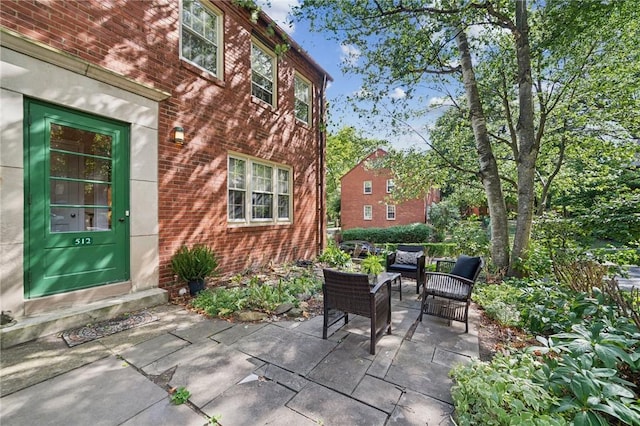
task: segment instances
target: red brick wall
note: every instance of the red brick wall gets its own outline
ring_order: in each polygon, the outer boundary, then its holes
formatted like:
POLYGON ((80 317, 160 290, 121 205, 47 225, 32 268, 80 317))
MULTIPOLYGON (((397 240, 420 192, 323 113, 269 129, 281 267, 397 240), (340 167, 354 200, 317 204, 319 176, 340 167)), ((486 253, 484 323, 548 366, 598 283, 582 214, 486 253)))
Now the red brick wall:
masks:
MULTIPOLYGON (((391 195, 386 192, 386 181, 394 177, 389 170, 378 170, 366 169, 366 159, 341 178, 341 229, 380 227, 387 227, 417 223, 425 223, 426 204, 439 201, 439 192, 432 187, 427 197, 406 201, 396 205, 396 220, 387 220, 387 214, 385 198, 391 195), (364 205, 372 205, 372 220, 364 220, 364 205), (364 181, 372 181, 372 194, 364 194, 364 181)), ((384 155, 384 150, 379 150, 372 154, 368 158, 384 155)))
MULTIPOLYGON (((100 65, 137 81, 171 93, 171 97, 160 104, 159 129, 159 214, 160 286, 169 285, 174 279, 169 267, 170 257, 181 244, 208 243, 220 256, 222 273, 236 273, 252 265, 316 256, 322 241, 318 223, 324 218, 321 208, 324 197, 319 186, 320 125, 319 120, 323 75, 292 48, 278 62, 278 108, 272 109, 251 98, 250 47, 252 30, 256 29, 245 11, 226 1, 216 1, 215 5, 224 13, 224 79, 220 80, 179 59, 179 2, 166 0, 9 1, 1 0, 0 22, 3 26, 81 58, 100 65), (227 225, 227 156, 230 151, 293 167, 293 225, 232 228, 227 225), (294 69, 314 83, 313 123, 309 126, 300 125, 293 116, 293 87, 294 69), (171 140, 171 128, 181 125, 185 130, 185 145, 179 148, 171 140)), ((283 41, 276 36, 269 36, 261 25, 262 38, 277 43, 283 41)))

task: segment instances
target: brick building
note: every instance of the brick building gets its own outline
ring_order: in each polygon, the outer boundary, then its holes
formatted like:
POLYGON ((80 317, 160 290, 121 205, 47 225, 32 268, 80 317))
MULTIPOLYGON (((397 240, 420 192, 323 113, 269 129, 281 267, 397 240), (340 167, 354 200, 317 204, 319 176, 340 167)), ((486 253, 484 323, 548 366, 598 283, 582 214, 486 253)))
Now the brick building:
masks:
POLYGON ((428 216, 428 210, 432 204, 440 201, 440 194, 438 188, 430 188, 424 197, 397 203, 390 202, 389 198, 392 193, 394 185, 392 171, 385 169, 374 169, 367 167, 367 162, 386 155, 386 151, 377 149, 341 178, 341 225, 342 229, 382 227, 380 228, 417 223, 426 223, 428 216))
POLYGON ((175 288, 169 259, 179 246, 205 242, 217 252, 223 274, 266 263, 316 257, 324 245, 323 121, 324 92, 329 75, 263 13, 253 20, 251 11, 226 1, 190 0, 3 1, 0 10, 1 76, 1 125, 0 166, 2 193, 0 199, 1 307, 19 317, 160 288, 175 288))

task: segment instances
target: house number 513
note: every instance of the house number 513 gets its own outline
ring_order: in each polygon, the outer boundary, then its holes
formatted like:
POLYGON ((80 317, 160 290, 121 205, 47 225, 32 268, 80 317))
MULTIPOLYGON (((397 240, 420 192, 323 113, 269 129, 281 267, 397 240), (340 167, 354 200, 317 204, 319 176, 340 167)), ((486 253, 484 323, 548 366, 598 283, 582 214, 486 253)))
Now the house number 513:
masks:
POLYGON ((75 238, 73 241, 74 245, 76 246, 87 245, 91 245, 92 243, 92 238, 90 237, 85 237, 81 238, 75 238))

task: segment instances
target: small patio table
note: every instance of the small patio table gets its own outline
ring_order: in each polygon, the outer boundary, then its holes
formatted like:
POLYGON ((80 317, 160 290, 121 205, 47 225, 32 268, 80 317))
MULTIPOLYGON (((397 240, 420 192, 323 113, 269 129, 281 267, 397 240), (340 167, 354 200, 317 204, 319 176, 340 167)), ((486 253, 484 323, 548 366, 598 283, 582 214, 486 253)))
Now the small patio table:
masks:
POLYGON ((402 300, 402 293, 401 284, 402 286, 401 278, 401 274, 393 272, 382 272, 374 277, 373 282, 370 284, 374 285, 381 282, 386 283, 388 280, 393 285, 398 283, 398 287, 400 300, 402 300))

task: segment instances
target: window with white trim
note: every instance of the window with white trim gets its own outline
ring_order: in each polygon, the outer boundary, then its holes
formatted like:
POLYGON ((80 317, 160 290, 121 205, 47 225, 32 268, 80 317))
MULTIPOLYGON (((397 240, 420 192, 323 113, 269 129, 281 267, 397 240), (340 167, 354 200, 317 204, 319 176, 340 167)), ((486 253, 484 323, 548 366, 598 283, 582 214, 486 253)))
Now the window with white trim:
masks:
POLYGON ((372 220, 372 206, 370 205, 364 205, 363 212, 363 216, 364 220, 372 220))
POLYGON ((180 54, 181 58, 209 72, 222 80, 222 57, 223 51, 222 14, 207 2, 202 2, 198 0, 183 0, 182 4, 181 23, 180 54))
POLYGON ((292 190, 291 169, 285 166, 241 156, 230 155, 228 161, 228 222, 235 224, 259 224, 290 223, 292 219, 291 215, 292 209, 292 190))
POLYGON ((296 119, 306 124, 310 124, 311 120, 311 100, 312 96, 311 91, 311 84, 305 79, 297 74, 296 74, 294 78, 295 115, 296 119))
POLYGON ((363 193, 366 194, 372 194, 372 181, 364 181, 363 186, 363 193))
POLYGON ((386 193, 390 193, 393 192, 394 186, 394 180, 392 179, 387 179, 386 182, 386 193))
POLYGON ((275 55, 254 41, 251 46, 251 59, 252 81, 251 95, 275 107, 276 103, 275 92, 276 94, 276 60, 275 55))
POLYGON ((386 212, 387 220, 395 220, 396 218, 396 206, 394 205, 386 205, 386 212))

